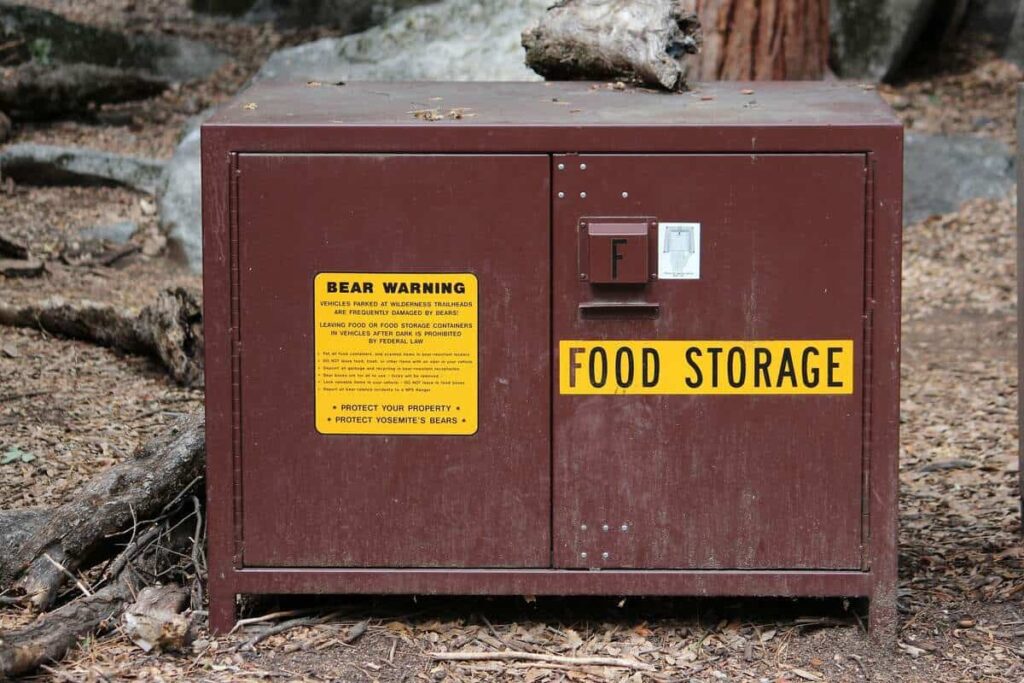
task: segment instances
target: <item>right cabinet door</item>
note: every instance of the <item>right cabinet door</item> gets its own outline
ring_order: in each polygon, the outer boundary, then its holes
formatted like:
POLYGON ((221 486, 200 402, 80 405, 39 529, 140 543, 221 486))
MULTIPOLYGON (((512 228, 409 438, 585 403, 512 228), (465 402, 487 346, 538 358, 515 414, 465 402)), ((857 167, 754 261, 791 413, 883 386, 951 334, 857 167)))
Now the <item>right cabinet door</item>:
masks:
MULTIPOLYGON (((862 569, 865 516, 867 376, 864 371, 870 323, 865 316, 871 265, 866 259, 866 157, 860 153, 806 155, 556 155, 553 166, 553 354, 556 360, 553 387, 553 553, 555 566, 569 568, 798 569, 862 569), (649 226, 648 268, 661 276, 645 284, 590 284, 586 272, 615 239, 617 225, 644 222, 649 226), (602 242, 588 247, 587 225, 599 222, 602 242), (653 356, 645 347, 658 352, 657 382, 653 356)), ((609 257, 618 271, 633 273, 637 236, 622 236, 609 257)))

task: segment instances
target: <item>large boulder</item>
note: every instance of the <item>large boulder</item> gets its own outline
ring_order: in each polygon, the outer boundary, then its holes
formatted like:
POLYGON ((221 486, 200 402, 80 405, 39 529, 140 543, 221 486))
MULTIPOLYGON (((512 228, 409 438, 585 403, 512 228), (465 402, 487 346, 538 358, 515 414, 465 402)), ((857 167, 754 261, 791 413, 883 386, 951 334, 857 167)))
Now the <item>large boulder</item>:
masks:
MULTIPOLYGON (((257 75, 256 79, 279 78, 302 81, 317 80, 328 82, 359 80, 537 80, 541 78, 525 66, 520 33, 545 12, 550 0, 447 0, 436 4, 413 8, 397 13, 384 25, 359 34, 322 40, 282 50, 273 54, 257 75)), ((187 129, 167 169, 166 180, 159 200, 160 218, 174 251, 182 255, 194 270, 201 269, 201 233, 200 138, 198 124, 193 122, 187 129)))
POLYGON ((1013 187, 1015 180, 1014 159, 1010 149, 998 140, 969 136, 934 135, 906 133, 904 152, 905 177, 904 196, 904 223, 908 225, 933 215, 956 211, 962 202, 975 197, 1002 197, 1013 187))
POLYGON ((213 112, 209 111, 190 121, 180 142, 166 168, 163 185, 158 200, 160 222, 166 234, 173 254, 186 263, 195 271, 200 271, 202 266, 201 166, 200 155, 200 123, 213 112))
MULTIPOLYGON (((385 22, 396 12, 417 5, 437 0, 257 0, 251 3, 246 18, 252 21, 271 21, 279 26, 290 27, 326 26, 347 33, 362 31, 385 22)), ((240 0, 217 0, 222 4, 240 4, 240 0)), ((203 0, 208 3, 212 0, 203 0)))
POLYGON ((865 79, 875 81, 892 79, 912 49, 929 19, 936 0, 832 0, 830 7, 830 19, 832 39, 831 67, 842 78, 865 79))
POLYGON ((1008 33, 1006 41, 1003 47, 1003 53, 1005 58, 1015 63, 1019 66, 1024 67, 1024 0, 1021 0, 1020 5, 1017 10, 1010 25, 1010 29, 1008 33))
POLYGON ((340 38, 328 38, 280 51, 272 55, 256 78, 283 78, 332 82, 354 80, 536 80, 540 78, 525 66, 520 33, 544 13, 551 0, 447 0, 441 3, 412 8, 397 13, 385 24, 360 33, 340 38))

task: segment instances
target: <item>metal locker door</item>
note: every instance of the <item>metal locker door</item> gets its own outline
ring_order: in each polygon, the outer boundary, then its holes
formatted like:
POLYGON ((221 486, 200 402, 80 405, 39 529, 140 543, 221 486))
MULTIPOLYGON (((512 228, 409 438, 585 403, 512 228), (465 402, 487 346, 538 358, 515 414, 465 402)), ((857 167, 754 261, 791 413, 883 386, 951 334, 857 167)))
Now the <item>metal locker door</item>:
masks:
MULTIPOLYGON (((865 156, 860 154, 767 155, 556 156, 553 174, 553 351, 556 361, 553 395, 553 538, 555 566, 567 568, 852 569, 862 568, 865 445, 864 441, 865 275, 865 156), (838 340, 848 354, 849 392, 824 395, 704 395, 640 394, 624 388, 610 393, 572 394, 559 385, 569 374, 590 372, 584 355, 567 357, 566 340, 632 341, 699 340, 723 341, 838 340), (647 277, 626 283, 612 276, 612 269, 635 276, 640 258, 647 258, 647 277)), ((655 370, 641 352, 642 343, 623 356, 623 374, 638 382, 655 370)), ((662 374, 687 367, 683 359, 672 357, 674 364, 660 363, 662 374)), ((602 348, 593 373, 616 361, 602 348)))
MULTIPOLYGON (((241 561, 245 567, 542 567, 550 564, 550 404, 536 398, 548 395, 550 159, 545 155, 239 154, 237 170, 239 253, 240 388, 240 479, 241 561), (353 405, 320 405, 321 357, 317 347, 323 305, 350 288, 362 297, 373 285, 386 298, 388 284, 420 284, 423 295, 435 279, 474 287, 476 348, 466 352, 477 373, 466 385, 470 406, 417 404, 417 409, 436 411, 390 421, 386 405, 360 398, 368 392, 349 388, 353 405), (393 428, 336 428, 339 420, 377 421, 378 417, 393 428), (442 413, 457 425, 418 428, 442 413)), ((329 370, 334 379, 380 382, 382 357, 371 357, 359 372, 329 370)), ((404 405, 417 389, 392 392, 394 403, 404 405)), ((400 357, 406 368, 424 359, 400 357)))

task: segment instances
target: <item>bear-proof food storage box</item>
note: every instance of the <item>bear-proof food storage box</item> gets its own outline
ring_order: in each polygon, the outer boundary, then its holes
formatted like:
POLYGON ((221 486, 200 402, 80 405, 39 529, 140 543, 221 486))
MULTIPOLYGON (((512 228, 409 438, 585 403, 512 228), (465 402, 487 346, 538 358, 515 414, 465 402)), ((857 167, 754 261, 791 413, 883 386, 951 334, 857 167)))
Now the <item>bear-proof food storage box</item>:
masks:
POLYGON ((235 620, 236 594, 258 593, 570 594, 851 596, 869 599, 871 624, 890 624, 895 614, 902 128, 876 93, 852 83, 718 84, 670 95, 584 83, 259 84, 207 122, 202 131, 211 624, 222 631, 235 620))

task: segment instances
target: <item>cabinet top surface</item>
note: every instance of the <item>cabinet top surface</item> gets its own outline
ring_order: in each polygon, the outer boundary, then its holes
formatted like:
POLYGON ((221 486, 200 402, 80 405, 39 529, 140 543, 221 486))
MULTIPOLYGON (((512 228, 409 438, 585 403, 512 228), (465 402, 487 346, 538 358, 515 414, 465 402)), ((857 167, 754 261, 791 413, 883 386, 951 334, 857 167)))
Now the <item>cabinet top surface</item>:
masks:
POLYGON ((872 86, 851 82, 722 82, 695 84, 688 93, 661 93, 630 87, 619 89, 608 83, 572 82, 353 82, 344 84, 268 81, 252 86, 215 114, 206 126, 306 126, 491 127, 670 126, 901 126, 898 120, 872 86))

